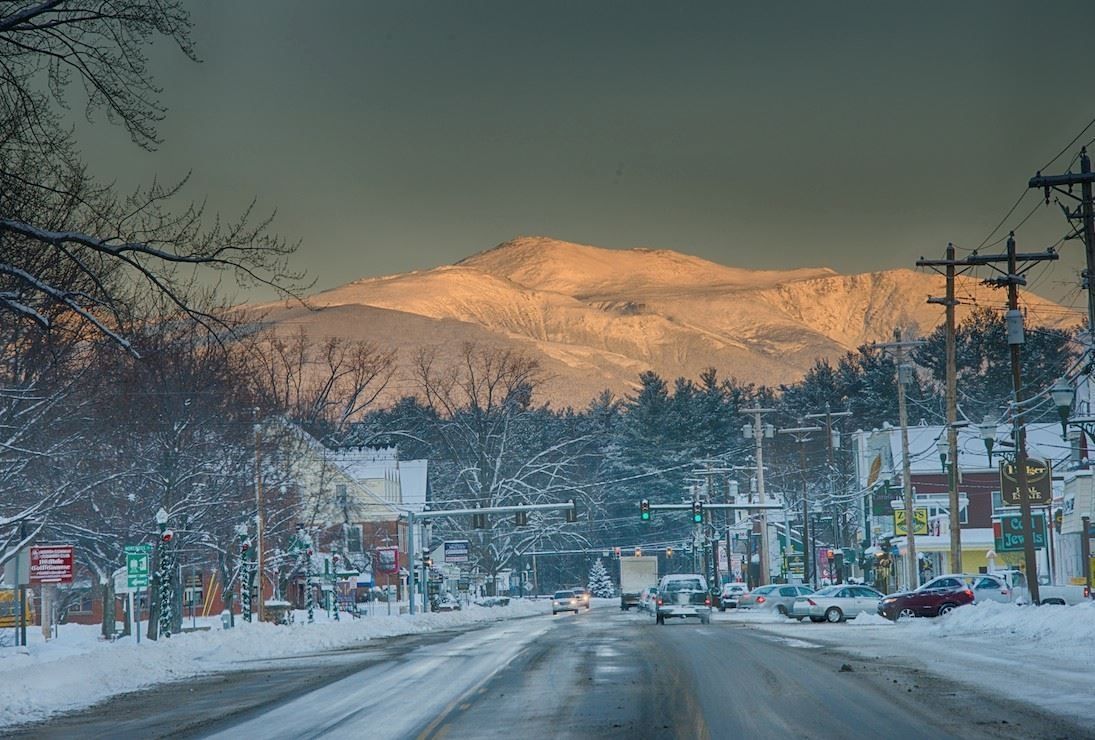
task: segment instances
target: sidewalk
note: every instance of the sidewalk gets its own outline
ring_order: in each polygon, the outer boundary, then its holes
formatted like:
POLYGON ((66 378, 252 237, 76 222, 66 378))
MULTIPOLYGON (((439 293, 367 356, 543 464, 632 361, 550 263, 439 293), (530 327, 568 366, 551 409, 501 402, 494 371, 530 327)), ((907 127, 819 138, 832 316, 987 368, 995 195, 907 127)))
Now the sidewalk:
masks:
MULTIPOLYGON (((241 669, 252 661, 342 649, 372 639, 448 629, 550 612, 550 602, 513 599, 508 607, 484 608, 472 605, 460 611, 433 614, 399 615, 395 603, 390 617, 381 603, 376 614, 354 620, 345 615, 340 622, 328 621, 325 612, 316 610, 316 624, 306 624, 306 612, 296 611, 294 624, 287 626, 243 622, 237 614, 235 629, 222 630, 220 619, 198 619, 198 625, 211 627, 208 631, 190 632, 155 642, 143 639, 138 646, 132 637, 114 642, 100 641, 98 625, 61 625, 59 638, 45 643, 39 629, 28 630, 29 647, 0 647, 0 727, 43 719, 53 714, 90 706, 112 696, 207 673, 241 669)), ((183 626, 192 626, 189 617, 183 626)))

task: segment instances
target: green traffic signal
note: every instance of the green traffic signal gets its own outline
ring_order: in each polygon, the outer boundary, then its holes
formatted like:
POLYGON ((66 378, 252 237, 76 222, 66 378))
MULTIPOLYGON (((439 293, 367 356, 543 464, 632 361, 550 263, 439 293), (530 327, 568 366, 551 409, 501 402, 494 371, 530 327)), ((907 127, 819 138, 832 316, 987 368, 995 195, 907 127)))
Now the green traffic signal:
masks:
POLYGON ((695 523, 703 523, 703 504, 699 501, 694 501, 692 505, 693 521, 695 523))
POLYGON ((649 501, 646 499, 642 499, 640 503, 640 516, 642 521, 649 521, 651 518, 651 510, 649 501))

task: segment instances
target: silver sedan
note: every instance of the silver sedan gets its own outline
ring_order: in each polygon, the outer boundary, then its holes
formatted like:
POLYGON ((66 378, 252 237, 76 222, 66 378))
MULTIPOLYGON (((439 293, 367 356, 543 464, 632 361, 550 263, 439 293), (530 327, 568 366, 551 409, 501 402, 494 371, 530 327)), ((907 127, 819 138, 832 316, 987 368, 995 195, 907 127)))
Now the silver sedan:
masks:
POLYGON ((791 617, 800 620, 807 618, 815 622, 827 621, 833 623, 856 617, 861 613, 877 613, 877 607, 884 595, 870 587, 855 585, 834 585, 825 587, 810 595, 797 598, 791 607, 791 617))

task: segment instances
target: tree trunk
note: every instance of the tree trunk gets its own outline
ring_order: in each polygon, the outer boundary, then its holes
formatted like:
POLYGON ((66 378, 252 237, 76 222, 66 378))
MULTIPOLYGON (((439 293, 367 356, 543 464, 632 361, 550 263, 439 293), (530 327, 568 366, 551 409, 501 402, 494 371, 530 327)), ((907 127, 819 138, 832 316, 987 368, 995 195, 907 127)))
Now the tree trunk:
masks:
POLYGON ((112 578, 109 578, 102 583, 102 599, 103 607, 101 633, 103 639, 109 639, 113 636, 115 629, 115 601, 112 578))

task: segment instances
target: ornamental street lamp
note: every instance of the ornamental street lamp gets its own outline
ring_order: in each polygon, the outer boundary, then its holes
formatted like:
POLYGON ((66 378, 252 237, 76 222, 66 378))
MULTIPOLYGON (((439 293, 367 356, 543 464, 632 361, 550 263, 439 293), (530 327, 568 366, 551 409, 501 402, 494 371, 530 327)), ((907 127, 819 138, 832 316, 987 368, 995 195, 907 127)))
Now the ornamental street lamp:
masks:
POLYGON ((993 450, 996 438, 997 428, 997 423, 992 415, 986 415, 982 423, 977 425, 985 445, 990 466, 991 466, 993 450))
POLYGON ((1061 377, 1057 380, 1050 389, 1050 394, 1057 409, 1062 425, 1062 434, 1063 438, 1067 438, 1067 433, 1068 419, 1075 396, 1075 390, 1066 378, 1061 377))

